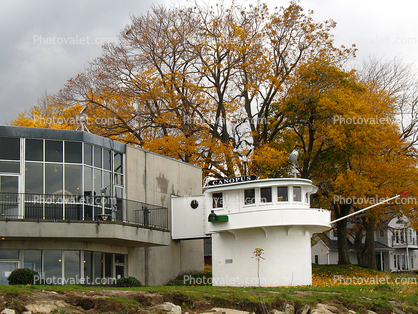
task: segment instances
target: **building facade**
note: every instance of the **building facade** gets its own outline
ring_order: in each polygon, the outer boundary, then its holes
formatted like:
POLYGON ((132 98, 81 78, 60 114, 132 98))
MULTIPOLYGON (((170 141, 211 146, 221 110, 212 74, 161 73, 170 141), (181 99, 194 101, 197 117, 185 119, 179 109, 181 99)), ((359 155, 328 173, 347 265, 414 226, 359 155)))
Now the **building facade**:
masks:
POLYGON ((201 193, 201 181, 202 173, 200 168, 109 139, 79 131, 0 126, 0 283, 7 283, 7 277, 13 269, 25 267, 37 271, 44 280, 55 280, 58 284, 67 283, 103 284, 122 276, 134 276, 147 285, 160 285, 184 272, 203 270, 203 240, 176 241, 171 238, 171 222, 170 199, 172 195, 187 195, 201 193))

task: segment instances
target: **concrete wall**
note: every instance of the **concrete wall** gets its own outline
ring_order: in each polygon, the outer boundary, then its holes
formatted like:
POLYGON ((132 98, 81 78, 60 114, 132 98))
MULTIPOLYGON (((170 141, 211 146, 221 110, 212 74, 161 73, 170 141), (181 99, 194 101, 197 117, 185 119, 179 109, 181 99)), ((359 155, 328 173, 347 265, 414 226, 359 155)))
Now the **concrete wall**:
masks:
MULTIPOLYGON (((183 196, 188 195, 198 195, 202 193, 202 172, 200 168, 166 157, 139 149, 127 146, 126 157, 126 198, 155 205, 159 205, 169 208, 169 215, 171 211, 171 195, 183 196)), ((128 260, 128 274, 137 278, 146 285, 160 285, 184 272, 197 271, 203 271, 204 251, 203 240, 193 240, 175 241, 171 240, 170 245, 165 247, 155 247, 130 249, 131 253, 128 260)))
POLYGON ((59 241, 53 240, 44 239, 40 240, 22 240, 4 241, 0 241, 0 249, 29 250, 77 250, 94 251, 110 253, 123 254, 128 254, 128 248, 124 246, 114 245, 110 244, 96 243, 83 242, 75 241, 59 241))
POLYGON ((312 270, 310 260, 311 245, 310 240, 310 233, 305 231, 303 227, 294 227, 289 229, 285 227, 271 227, 264 230, 260 228, 247 229, 234 231, 234 234, 227 232, 216 233, 212 235, 213 251, 212 259, 213 265, 213 279, 212 284, 215 286, 258 286, 258 279, 261 286, 279 286, 308 285, 312 284, 312 270), (253 253, 256 248, 262 248, 265 253, 261 256, 265 259, 260 260, 260 274, 259 279, 257 274, 258 268, 257 261, 253 253))

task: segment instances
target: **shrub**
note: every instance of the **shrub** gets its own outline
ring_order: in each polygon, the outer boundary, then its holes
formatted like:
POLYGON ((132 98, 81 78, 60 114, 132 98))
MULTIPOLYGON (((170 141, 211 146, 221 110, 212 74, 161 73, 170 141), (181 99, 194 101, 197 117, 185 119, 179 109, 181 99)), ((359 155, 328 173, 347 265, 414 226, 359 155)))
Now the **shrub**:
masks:
POLYGON ((117 280, 115 284, 116 287, 138 287, 142 286, 141 282, 137 279, 134 277, 122 277, 117 280))
POLYGON ((7 279, 8 279, 9 285, 22 285, 33 284, 34 282, 34 276, 39 274, 37 272, 26 268, 21 268, 13 271, 7 279))

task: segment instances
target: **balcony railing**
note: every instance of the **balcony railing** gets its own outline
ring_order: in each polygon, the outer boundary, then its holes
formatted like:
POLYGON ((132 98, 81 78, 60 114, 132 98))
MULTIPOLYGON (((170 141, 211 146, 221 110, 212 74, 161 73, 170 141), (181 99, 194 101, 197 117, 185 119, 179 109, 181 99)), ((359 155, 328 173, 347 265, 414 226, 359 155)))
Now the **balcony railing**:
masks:
POLYGON ((12 193, 3 193, 0 193, 0 218, 17 219, 45 220, 86 221, 110 221, 133 224, 143 228, 169 231, 168 210, 166 207, 162 207, 126 199, 114 198, 106 196, 95 196, 44 194, 12 193))

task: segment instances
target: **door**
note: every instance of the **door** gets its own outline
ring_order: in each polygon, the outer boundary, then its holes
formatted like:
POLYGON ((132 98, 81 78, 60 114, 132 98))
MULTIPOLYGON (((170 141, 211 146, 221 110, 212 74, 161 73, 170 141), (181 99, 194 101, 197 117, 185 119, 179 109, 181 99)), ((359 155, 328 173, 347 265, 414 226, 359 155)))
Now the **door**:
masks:
POLYGON ((19 176, 13 175, 0 175, 0 216, 3 218, 23 218, 19 216, 19 206, 20 200, 19 193, 19 176))

